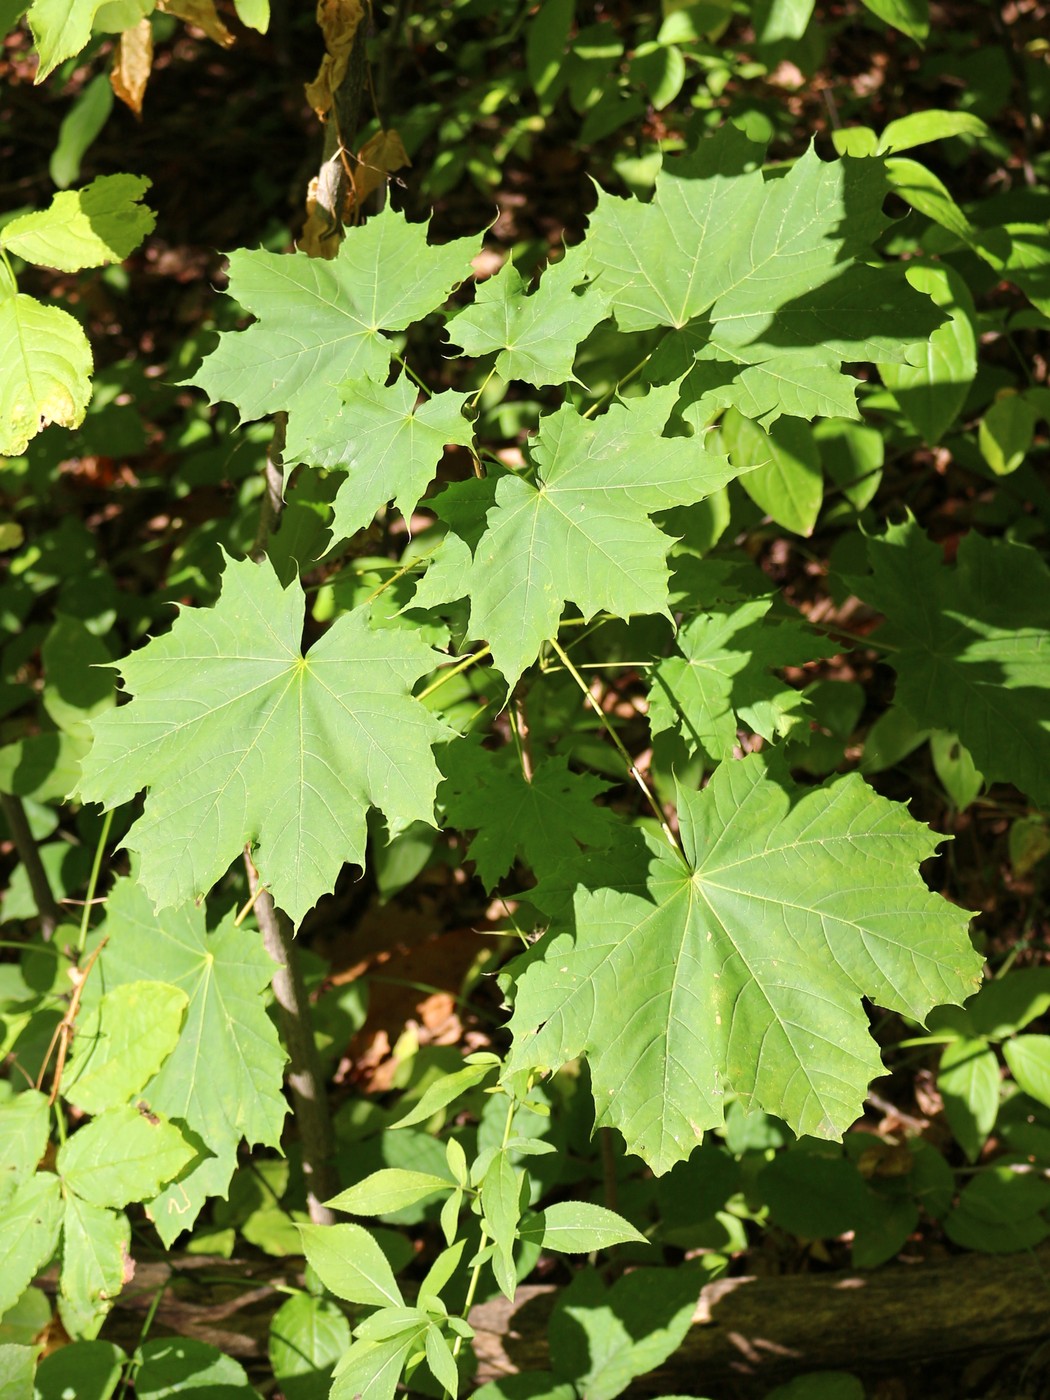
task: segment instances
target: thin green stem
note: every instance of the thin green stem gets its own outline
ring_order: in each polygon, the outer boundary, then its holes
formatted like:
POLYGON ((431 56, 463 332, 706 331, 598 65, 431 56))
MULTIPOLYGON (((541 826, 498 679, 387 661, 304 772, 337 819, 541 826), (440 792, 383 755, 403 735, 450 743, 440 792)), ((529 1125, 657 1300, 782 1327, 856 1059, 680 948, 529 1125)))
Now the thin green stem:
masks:
POLYGON ((416 696, 416 700, 423 701, 456 676, 490 655, 490 647, 486 644, 477 651, 464 658, 450 669, 446 671, 416 696))
MULTIPOLYGON (((463 1321, 468 1321, 484 1262, 478 1258, 473 1267, 462 1311, 463 1321)), ((518 1105, 514 1097, 510 1097, 500 1150, 505 1151, 510 1138, 513 1120, 518 1105)), ((481 1255, 489 1241, 489 1235, 483 1223, 482 1225, 477 1255, 481 1255)), ((452 1355, 458 1357, 462 1344, 463 1338, 457 1334, 452 1345, 452 1355)))
POLYGON ((395 353, 393 357, 401 366, 421 391, 426 395, 428 399, 432 397, 432 392, 425 383, 402 356, 395 353))
MULTIPOLYGON (((157 1290, 146 1313, 140 1332, 137 1344, 136 1351, 143 1345, 147 1338, 162 1298, 168 1286, 169 1281, 165 1281, 157 1290)), ((117 1400, 124 1400, 132 1383, 139 1366, 138 1362, 133 1354, 128 1360, 117 1400)))
POLYGON ((581 415, 585 418, 591 418, 605 402, 611 399, 645 367, 655 353, 655 349, 649 352, 605 394, 598 398, 591 407, 581 415))
POLYGON ((480 399, 492 378, 495 372, 494 364, 490 369, 484 380, 471 401, 469 406, 472 410, 477 407, 480 399))
POLYGON ((679 858, 685 861, 685 856, 677 839, 671 829, 653 793, 617 734, 608 717, 595 699, 582 676, 556 638, 552 637, 548 643, 558 656, 594 712, 625 763, 628 772, 639 787, 671 847, 679 858))
POLYGON ((409 562, 398 567, 394 573, 375 588, 366 599, 366 604, 370 604, 384 592, 403 577, 417 570, 422 563, 429 558, 440 548, 440 543, 432 549, 422 554, 414 556, 409 562))
POLYGON ((90 924, 90 915, 100 872, 106 843, 108 839, 114 813, 112 809, 105 814, 91 869, 78 938, 78 955, 83 953, 85 947, 90 924))

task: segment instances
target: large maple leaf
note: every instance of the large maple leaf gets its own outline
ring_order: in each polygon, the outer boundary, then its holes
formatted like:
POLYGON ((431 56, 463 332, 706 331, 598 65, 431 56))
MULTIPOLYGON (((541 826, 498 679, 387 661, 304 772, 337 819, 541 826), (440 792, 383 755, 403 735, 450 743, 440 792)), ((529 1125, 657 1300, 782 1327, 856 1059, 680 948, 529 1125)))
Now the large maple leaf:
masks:
POLYGON ((719 766, 706 790, 679 793, 683 859, 655 843, 645 873, 633 876, 625 859, 614 888, 576 887, 571 932, 556 925, 524 959, 514 992, 510 1069, 550 1070, 582 1054, 589 1058, 597 1122, 620 1128, 628 1146, 661 1174, 690 1153, 705 1130, 722 1125, 725 1094, 783 1118, 799 1135, 839 1136, 859 1114, 868 1083, 883 1070, 862 1003, 864 996, 919 1021, 938 1003, 963 1001, 979 985, 982 961, 967 937, 968 915, 927 890, 916 866, 935 851, 939 838, 853 775, 810 790, 795 789, 780 764, 757 755, 719 766))
MULTIPOLYGON (((533 445, 534 476, 509 474, 499 478, 483 534, 472 544, 472 561, 445 574, 450 598, 470 597, 470 635, 487 640, 496 665, 511 686, 557 628, 565 603, 572 603, 588 618, 603 609, 623 618, 636 613, 669 615, 667 553, 673 541, 648 518, 657 511, 702 500, 739 473, 722 457, 706 450, 702 436, 666 439, 660 435, 678 396, 677 383, 613 406, 597 419, 584 418, 569 404, 543 419, 533 445)), ((463 491, 454 497, 456 512, 463 513, 463 491)), ((479 499, 488 489, 488 483, 476 484, 479 499)), ((435 601, 432 588, 425 593, 429 605, 435 601)), ((463 562, 466 549, 453 556, 463 562)), ((454 532, 458 521, 448 518, 454 532)))
POLYGON ((638 331, 660 326, 674 328, 654 358, 650 376, 658 380, 680 374, 695 357, 718 361, 723 368, 719 402, 771 421, 781 411, 812 419, 833 403, 837 414, 856 416, 849 377, 835 387, 843 360, 905 361, 912 347, 929 335, 943 317, 929 301, 909 288, 899 268, 861 262, 887 223, 881 207, 890 187, 880 159, 843 159, 825 163, 810 149, 787 171, 767 178, 761 169, 762 149, 729 123, 688 156, 667 162, 658 177, 651 203, 601 194, 587 231, 586 262, 622 331, 638 331), (768 365, 766 381, 741 367, 768 365))
POLYGON ((367 809, 373 804, 393 821, 432 820, 435 789, 440 778, 430 747, 449 733, 410 693, 413 683, 442 659, 407 629, 371 629, 366 606, 342 615, 305 657, 300 650, 305 598, 298 584, 283 590, 270 564, 228 563, 217 606, 184 611, 169 631, 120 663, 121 676, 136 698, 94 722, 94 745, 83 767, 82 792, 87 799, 114 806, 149 788, 144 813, 127 834, 126 845, 141 855, 143 883, 159 908, 205 895, 248 842, 257 846, 257 863, 277 902, 296 922, 332 885, 345 860, 364 865, 367 809))
POLYGON ((307 460, 310 437, 317 425, 338 414, 342 401, 340 389, 347 381, 369 378, 380 383, 386 378, 393 347, 383 332, 401 330, 443 304, 453 290, 470 272, 470 259, 477 252, 478 238, 462 238, 440 246, 429 245, 426 224, 411 224, 389 207, 347 234, 334 260, 314 258, 302 253, 278 255, 261 250, 238 250, 229 259, 230 293, 259 320, 245 331, 221 334, 219 344, 189 382, 201 386, 212 400, 234 403, 246 421, 280 410, 289 411, 285 457, 287 461, 307 460))
POLYGON ((1050 571, 1035 550, 1013 542, 989 540, 973 531, 961 541, 954 569, 942 563, 942 552, 912 519, 867 542, 873 575, 849 581, 859 596, 887 616, 876 637, 892 648, 885 659, 899 675, 895 699, 921 727, 944 728, 958 735, 986 779, 1008 781, 1050 810, 1050 571))

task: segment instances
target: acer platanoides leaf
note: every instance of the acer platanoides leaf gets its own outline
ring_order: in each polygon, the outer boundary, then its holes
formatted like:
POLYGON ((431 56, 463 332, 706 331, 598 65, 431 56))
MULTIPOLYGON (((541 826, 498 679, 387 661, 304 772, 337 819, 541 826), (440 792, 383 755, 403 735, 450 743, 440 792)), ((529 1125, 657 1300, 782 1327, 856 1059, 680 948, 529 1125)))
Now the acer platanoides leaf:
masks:
POLYGON ((94 721, 94 744, 84 766, 81 791, 86 798, 112 807, 148 787, 144 813, 127 834, 126 845, 141 856, 141 881, 159 908, 205 895, 247 844, 256 846, 256 862, 277 903, 297 923, 334 881, 345 860, 364 864, 367 808, 374 805, 393 821, 433 820, 433 797, 440 777, 430 747, 449 733, 411 694, 412 684, 441 658, 406 629, 371 629, 366 605, 342 615, 305 657, 300 652, 305 598, 298 583, 284 590, 270 564, 228 563, 216 606, 183 611, 170 631, 120 663, 120 673, 135 699, 94 721))
POLYGON ((660 1174, 690 1154, 705 1130, 722 1125, 725 1094, 780 1117, 797 1133, 839 1137, 858 1116, 869 1082, 883 1071, 861 998, 921 1020, 935 1004, 963 1001, 979 985, 982 961, 967 937, 968 915, 927 890, 916 866, 935 851, 939 838, 853 775, 808 790, 796 789, 779 763, 755 755, 721 764, 703 792, 679 792, 683 860, 665 846, 654 848, 645 876, 607 888, 576 888, 572 931, 556 925, 524 959, 514 992, 510 1070, 550 1070, 582 1054, 589 1058, 597 1122, 618 1127, 628 1146, 660 1174))
POLYGON ((218 345, 189 382, 203 389, 213 402, 224 400, 236 405, 245 421, 281 410, 289 411, 285 461, 307 460, 311 434, 340 410, 342 384, 367 377, 381 383, 386 377, 393 348, 383 332, 401 330, 441 305, 468 274, 478 239, 465 237, 437 247, 427 243, 427 224, 411 224, 389 207, 348 232, 335 259, 312 258, 303 252, 283 256, 260 250, 239 250, 229 256, 230 294, 259 320, 245 331, 222 333, 218 345))
POLYGON ((987 539, 972 530, 960 543, 955 568, 944 565, 941 547, 930 540, 912 519, 867 542, 873 575, 849 580, 859 597, 885 614, 886 620, 876 635, 893 648, 885 658, 898 675, 895 699, 921 727, 940 728, 956 734, 988 781, 1008 781, 1050 810, 1050 571, 1035 550, 1015 542, 987 539))

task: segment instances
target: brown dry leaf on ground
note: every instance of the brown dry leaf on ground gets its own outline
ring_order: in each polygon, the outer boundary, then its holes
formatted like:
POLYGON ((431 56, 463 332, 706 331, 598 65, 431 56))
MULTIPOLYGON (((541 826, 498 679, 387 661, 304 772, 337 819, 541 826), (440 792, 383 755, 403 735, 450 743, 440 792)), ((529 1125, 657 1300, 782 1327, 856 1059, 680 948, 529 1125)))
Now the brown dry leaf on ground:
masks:
POLYGON ((153 55, 152 27, 148 18, 143 18, 138 24, 123 31, 119 39, 110 74, 110 81, 114 94, 139 117, 141 113, 144 95, 152 67, 153 55))
POLYGON ((390 1090, 398 1065, 391 1052, 404 1032, 412 1029, 419 1045, 453 1045, 474 1035, 464 1029, 464 1009, 460 1000, 462 984, 486 947, 476 928, 440 929, 425 915, 397 910, 397 928, 389 927, 393 912, 389 906, 372 911, 355 932, 353 943, 362 956, 333 975, 332 981, 340 986, 364 976, 370 979, 367 1021, 350 1041, 335 1078, 351 1081, 368 1094, 390 1090), (370 937, 370 925, 384 924, 386 929, 374 928, 376 937, 370 937))
POLYGON ((326 51, 315 79, 305 87, 307 101, 318 116, 323 119, 333 105, 333 96, 345 76, 357 28, 363 17, 362 0, 318 0, 316 17, 324 38, 326 51))

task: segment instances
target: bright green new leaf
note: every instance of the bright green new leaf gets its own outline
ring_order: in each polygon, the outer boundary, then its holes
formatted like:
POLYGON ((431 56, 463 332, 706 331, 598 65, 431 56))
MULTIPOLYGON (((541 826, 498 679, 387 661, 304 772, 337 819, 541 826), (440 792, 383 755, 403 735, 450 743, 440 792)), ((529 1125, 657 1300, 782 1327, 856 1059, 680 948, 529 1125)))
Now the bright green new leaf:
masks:
POLYGON ((171 630, 122 662, 121 673, 135 700, 94 722, 95 743, 83 769, 83 796, 110 806, 130 799, 141 787, 150 787, 143 814, 125 840, 142 858, 142 881, 159 908, 205 895, 249 842, 255 846, 255 860, 277 903, 296 923, 333 884, 345 860, 365 864, 367 808, 375 804, 393 821, 431 820, 439 773, 429 747, 448 731, 409 694, 415 680, 440 658, 407 630, 371 629, 367 605, 340 616, 304 659, 301 648, 305 596, 297 583, 284 590, 270 564, 229 563, 216 607, 183 611, 171 630))
POLYGON ((388 1214, 454 1188, 454 1182, 434 1174, 398 1168, 385 1168, 375 1172, 331 1199, 327 1204, 333 1208, 350 1214, 372 1216, 388 1214))
POLYGON ((97 1335, 123 1286, 130 1279, 130 1224, 124 1214, 96 1206, 71 1193, 67 1197, 63 1220, 62 1267, 60 1276, 59 1313, 70 1336, 92 1338, 97 1335))
POLYGON ((34 436, 51 423, 75 429, 82 422, 91 393, 90 376, 93 364, 91 349, 79 323, 70 314, 54 306, 45 306, 29 295, 19 294, 0 297, 0 457, 20 455, 34 436))
POLYGON ((526 780, 517 754, 512 746, 495 754, 469 742, 451 745, 440 758, 447 779, 439 790, 439 801, 456 829, 477 831, 467 851, 484 886, 490 891, 510 869, 518 853, 538 878, 582 844, 601 847, 614 843, 621 823, 609 809, 596 806, 594 801, 609 785, 591 775, 572 773, 564 756, 549 758, 537 763, 530 779, 526 780))
POLYGON ((893 393, 903 412, 928 445, 934 445, 955 421, 966 399, 977 371, 976 312, 971 294, 963 278, 947 264, 909 266, 906 274, 910 284, 948 312, 948 319, 932 332, 920 358, 911 364, 886 364, 879 367, 884 383, 893 393))
POLYGON ((538 1243, 542 1248, 563 1253, 586 1253, 628 1242, 647 1243, 644 1236, 620 1216, 607 1208, 583 1201, 566 1201, 553 1204, 524 1221, 520 1231, 522 1239, 538 1243))
POLYGON ((306 1258, 325 1286, 333 1295, 351 1303, 380 1307, 403 1305, 403 1299, 386 1256, 368 1231, 354 1224, 338 1224, 329 1226, 299 1225, 306 1258))
POLYGON ((770 741, 788 734, 802 722, 808 706, 802 692, 771 674, 775 668, 801 665, 818 657, 834 655, 839 648, 810 631, 799 619, 770 617, 772 596, 718 605, 690 620, 676 636, 677 655, 661 659, 652 671, 649 695, 649 724, 653 736, 669 730, 677 732, 691 754, 700 753, 713 763, 730 756, 738 741, 737 730, 740 723, 770 741))
POLYGON ((458 1393, 459 1377, 455 1358, 448 1342, 437 1325, 432 1322, 427 1329, 425 1341, 425 1349, 427 1364, 432 1374, 444 1391, 454 1400, 458 1393))
POLYGON ((954 569, 943 565, 941 548, 927 538, 912 519, 867 542, 873 575, 850 581, 857 594, 887 617, 877 636, 893 648, 885 658, 897 673, 896 703, 906 708, 919 726, 955 733, 987 781, 1010 781, 1044 807, 1050 807, 1050 713, 1045 702, 1050 682, 1050 627, 1047 612, 1050 572, 1036 551, 1014 542, 987 540, 973 530, 962 540, 954 569))
POLYGON ((129 1102, 156 1073, 177 1044, 188 1001, 187 993, 178 986, 152 981, 121 984, 106 994, 94 1010, 79 1017, 71 1054, 61 1083, 63 1098, 94 1115, 129 1102))
POLYGON ((235 8, 239 18, 243 24, 262 33, 267 32, 270 16, 270 7, 269 0, 234 0, 235 8))
POLYGON ((155 917, 146 891, 134 880, 120 880, 109 893, 104 930, 109 939, 99 959, 100 983, 108 989, 145 979, 163 981, 185 992, 190 999, 178 1043, 155 1077, 143 1087, 143 1097, 152 1111, 184 1124, 213 1153, 151 1203, 150 1211, 166 1244, 192 1224, 207 1195, 226 1195, 241 1138, 277 1148, 286 1111, 282 1090, 285 1056, 265 1006, 275 967, 253 928, 234 926, 231 914, 211 933, 206 932, 204 910, 191 905, 155 917))
POLYGON ((335 537, 349 537, 370 523, 377 511, 392 499, 407 523, 435 473, 447 444, 473 445, 473 428, 461 411, 468 395, 449 391, 433 396, 417 406, 418 390, 406 373, 390 386, 366 378, 342 386, 343 405, 311 432, 304 454, 311 466, 344 469, 348 477, 335 496, 331 529, 335 537))
POLYGON ((142 176, 119 174, 99 177, 80 190, 58 192, 47 209, 23 215, 6 224, 0 232, 0 247, 27 261, 70 272, 124 260, 155 227, 154 213, 138 202, 152 181, 142 176))
POLYGON ((961 135, 967 135, 979 138, 989 135, 987 124, 971 112, 928 109, 909 114, 888 124, 878 139, 877 154, 887 154, 908 149, 931 142, 961 135))
POLYGON ((24 1181, 3 1204, 3 1253, 4 1267, 0 1272, 0 1315, 7 1311, 21 1296, 38 1272, 48 1264, 58 1243, 63 1213, 63 1208, 58 1177, 48 1172, 40 1172, 24 1181))
POLYGON ((34 1400, 34 1375, 39 1349, 36 1345, 25 1345, 9 1343, 1 1343, 0 1349, 0 1393, 4 1400, 34 1400))
POLYGON ((246 421, 280 410, 289 410, 285 461, 309 460, 309 444, 315 429, 338 413, 341 402, 340 385, 362 379, 385 380, 393 348, 383 332, 403 329, 441 305, 468 273, 479 240, 466 237, 438 247, 427 244, 427 224, 411 224, 389 207, 348 232, 334 260, 240 249, 230 256, 230 293, 259 321, 245 331, 222 333, 218 346, 189 382, 203 388, 211 400, 234 403, 246 421))
MULTIPOLYGON (((703 499, 736 475, 724 457, 707 452, 700 437, 663 439, 660 433, 677 399, 678 386, 673 384, 612 407, 597 419, 585 419, 569 404, 543 419, 534 443, 535 481, 513 473, 499 477, 485 532, 474 547, 471 565, 449 580, 449 598, 468 596, 471 602, 470 635, 488 640, 496 664, 510 687, 557 629, 565 603, 573 603, 587 618, 604 609, 624 618, 634 613, 668 614, 668 572, 666 557, 672 541, 648 518, 653 512, 703 499)), ((490 485, 477 482, 480 496, 490 485)))
POLYGON ((473 304, 457 316, 449 328, 450 338, 471 356, 481 356, 498 349, 495 371, 506 380, 522 380, 535 386, 564 385, 574 381, 572 369, 577 347, 608 313, 608 302, 600 280, 589 286, 583 245, 566 253, 562 260, 545 270, 534 293, 527 295, 524 281, 509 259, 497 274, 479 285, 473 304))
POLYGON ((741 475, 741 483, 748 495, 779 524, 805 537, 812 534, 823 500, 823 481, 819 452, 811 430, 806 423, 793 418, 778 419, 766 431, 734 410, 730 410, 722 423, 722 441, 729 451, 731 463, 741 475))
POLYGON ((660 1174, 688 1156, 706 1129, 722 1125, 724 1093, 783 1118, 796 1133, 838 1137, 855 1120, 871 1079, 882 1071, 878 1050, 870 1038, 862 997, 921 1020, 933 1005, 965 999, 978 981, 981 962, 966 934, 967 915, 926 890, 916 867, 936 849, 938 838, 854 776, 830 780, 819 788, 796 790, 778 760, 756 755, 721 764, 703 792, 679 791, 684 862, 664 846, 654 847, 646 876, 624 870, 613 888, 576 888, 572 933, 555 926, 526 958, 514 992, 510 1069, 550 1070, 583 1053, 589 1057, 597 1123, 618 1126, 628 1145, 660 1174))
POLYGON ((16 1188, 33 1175, 47 1145, 50 1114, 47 1096, 34 1089, 29 1089, 0 1104, 0 1203, 8 1198, 16 1188))
POLYGON ((404 1324, 401 1330, 381 1339, 355 1341, 338 1366, 328 1400, 393 1400, 406 1360, 418 1350, 430 1322, 420 1313, 417 1321, 404 1324))
POLYGON ((108 1109, 73 1134, 59 1149, 55 1168, 67 1188, 90 1204, 105 1208, 118 1208, 153 1197, 193 1159, 195 1151, 175 1125, 158 1117, 156 1113, 127 1106, 108 1109))
POLYGON ((507 1149, 500 1149, 495 1155, 486 1170, 480 1185, 480 1194, 483 1222, 494 1247, 491 1263, 496 1281, 504 1295, 513 1300, 516 1284, 513 1251, 520 1217, 521 1175, 514 1167, 507 1149))
POLYGON ((1010 475, 1022 465, 1031 448, 1037 421, 1037 413, 1030 403, 1019 394, 1007 394, 995 401, 986 411, 979 426, 978 443, 983 459, 997 476, 1010 475))
POLYGON ((389 1125, 390 1129, 404 1128, 426 1122, 432 1117, 485 1079, 495 1069, 498 1062, 466 1065, 463 1069, 442 1075, 426 1089, 416 1104, 405 1114, 389 1125))
POLYGON ((28 20, 39 56, 39 65, 33 82, 40 83, 64 60, 80 53, 90 40, 93 20, 103 0, 34 0, 28 10, 28 20))

